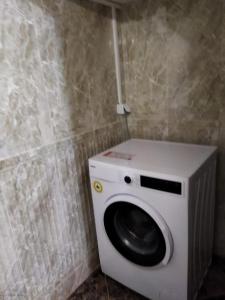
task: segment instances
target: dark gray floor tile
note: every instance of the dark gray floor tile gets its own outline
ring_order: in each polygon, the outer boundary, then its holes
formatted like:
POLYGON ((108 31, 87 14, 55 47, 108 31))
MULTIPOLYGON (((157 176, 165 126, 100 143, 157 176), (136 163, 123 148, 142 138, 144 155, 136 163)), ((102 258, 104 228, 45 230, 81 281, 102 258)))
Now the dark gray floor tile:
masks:
POLYGON ((212 265, 204 281, 203 287, 201 289, 199 295, 198 300, 225 300, 225 259, 215 258, 214 257, 212 265))
POLYGON ((129 289, 116 281, 108 277, 106 277, 107 279, 107 283, 109 295, 110 300, 145 300, 147 299, 142 296, 129 289))
MULTIPOLYGON (((146 300, 146 298, 138 294, 127 288, 121 284, 110 278, 106 276, 100 271, 98 271, 91 276, 85 283, 81 285, 79 289, 71 296, 69 300, 146 300)), ((205 279, 204 284, 200 291, 199 295, 198 300, 225 300, 225 260, 218 258, 214 258, 213 263, 210 269, 208 274, 205 279)))
POLYGON ((69 299, 70 300, 108 300, 108 295, 106 279, 105 275, 99 271, 97 272, 96 272, 83 283, 69 299))

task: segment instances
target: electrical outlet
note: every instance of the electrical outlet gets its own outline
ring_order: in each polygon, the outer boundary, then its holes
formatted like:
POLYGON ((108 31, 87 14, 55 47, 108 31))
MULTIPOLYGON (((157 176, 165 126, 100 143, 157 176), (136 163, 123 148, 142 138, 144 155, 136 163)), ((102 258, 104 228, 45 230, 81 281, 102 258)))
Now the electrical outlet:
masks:
POLYGON ((117 104, 117 114, 118 114, 122 115, 127 114, 131 112, 129 106, 126 104, 117 104))

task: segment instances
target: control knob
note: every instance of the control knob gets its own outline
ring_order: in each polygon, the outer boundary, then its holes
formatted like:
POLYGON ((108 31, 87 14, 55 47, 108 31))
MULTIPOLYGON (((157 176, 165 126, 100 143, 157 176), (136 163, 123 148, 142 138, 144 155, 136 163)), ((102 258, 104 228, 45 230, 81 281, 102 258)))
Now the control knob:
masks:
POLYGON ((124 179, 124 181, 128 184, 130 184, 132 180, 131 179, 129 176, 125 176, 124 179))

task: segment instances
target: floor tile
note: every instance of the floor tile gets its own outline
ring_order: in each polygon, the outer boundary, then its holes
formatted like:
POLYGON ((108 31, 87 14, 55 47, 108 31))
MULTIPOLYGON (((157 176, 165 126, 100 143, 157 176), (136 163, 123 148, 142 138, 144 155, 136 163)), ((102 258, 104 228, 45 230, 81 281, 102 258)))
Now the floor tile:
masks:
POLYGON ((121 284, 112 279, 108 277, 106 277, 107 279, 107 283, 109 296, 110 300, 146 300, 146 298, 132 291, 121 284))
MULTIPOLYGON (((87 279, 70 298, 69 300, 146 300, 146 298, 142 296, 127 288, 121 284, 110 278, 105 275, 99 270, 87 279)), ((225 300, 225 259, 215 258, 214 257, 213 262, 208 274, 204 280, 204 284, 200 291, 199 295, 198 300, 225 300)))
POLYGON ((109 300, 107 286, 106 277, 103 273, 99 271, 100 272, 96 272, 90 277, 89 277, 87 281, 85 281, 69 299, 70 300, 109 300))
POLYGON ((217 258, 213 258, 213 263, 204 281, 204 284, 200 291, 199 295, 198 300, 225 300, 225 260, 223 259, 217 258))

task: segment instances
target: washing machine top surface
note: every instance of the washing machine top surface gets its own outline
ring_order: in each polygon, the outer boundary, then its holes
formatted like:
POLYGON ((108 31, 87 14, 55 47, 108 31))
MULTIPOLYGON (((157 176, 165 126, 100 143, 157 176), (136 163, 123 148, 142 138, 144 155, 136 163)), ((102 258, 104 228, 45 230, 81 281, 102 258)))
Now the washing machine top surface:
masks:
POLYGON ((99 162, 107 164, 139 170, 154 172, 160 174, 186 178, 191 176, 207 159, 217 151, 217 147, 211 146, 200 145, 179 143, 138 139, 131 139, 97 155, 90 159, 91 162, 99 162))

